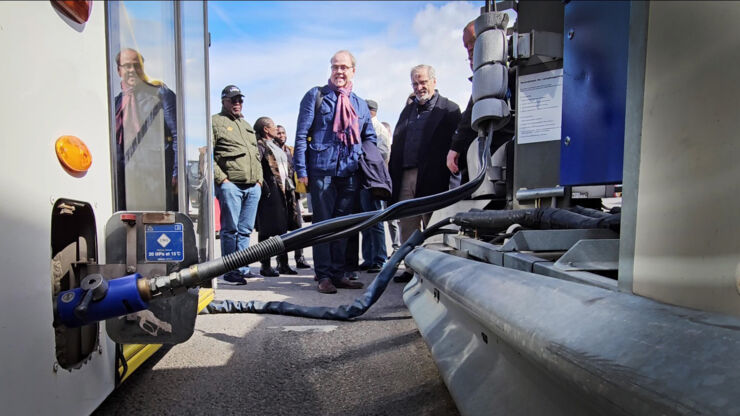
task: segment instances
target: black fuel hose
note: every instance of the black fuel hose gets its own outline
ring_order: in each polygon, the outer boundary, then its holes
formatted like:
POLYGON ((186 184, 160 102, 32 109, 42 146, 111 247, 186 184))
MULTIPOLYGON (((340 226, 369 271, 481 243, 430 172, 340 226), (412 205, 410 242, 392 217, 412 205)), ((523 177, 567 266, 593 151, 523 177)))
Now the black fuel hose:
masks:
POLYGON ((241 313, 276 314, 328 320, 351 320, 362 315, 380 298, 396 271, 398 266, 408 253, 430 236, 441 232, 452 231, 441 229, 442 226, 450 224, 450 217, 427 228, 424 232, 416 231, 410 237, 389 259, 375 278, 368 286, 363 295, 355 299, 353 303, 336 307, 308 306, 298 305, 282 301, 236 301, 230 300, 212 301, 200 314, 241 313))
POLYGON ((503 230, 514 224, 518 224, 528 228, 541 229, 590 229, 599 228, 612 230, 616 232, 620 232, 620 214, 605 214, 604 216, 596 217, 585 215, 565 209, 543 207, 534 209, 476 211, 456 214, 453 218, 453 223, 465 228, 475 228, 496 231, 503 230))

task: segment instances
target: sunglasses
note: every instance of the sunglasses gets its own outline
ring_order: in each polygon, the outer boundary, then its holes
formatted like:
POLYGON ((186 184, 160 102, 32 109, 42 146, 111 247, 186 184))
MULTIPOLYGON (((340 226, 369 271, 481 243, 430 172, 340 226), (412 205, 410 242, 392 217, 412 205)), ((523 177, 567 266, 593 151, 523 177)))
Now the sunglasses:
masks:
POLYGON ((230 99, 231 103, 235 105, 235 104, 239 104, 243 103, 243 99, 240 97, 234 97, 230 99))

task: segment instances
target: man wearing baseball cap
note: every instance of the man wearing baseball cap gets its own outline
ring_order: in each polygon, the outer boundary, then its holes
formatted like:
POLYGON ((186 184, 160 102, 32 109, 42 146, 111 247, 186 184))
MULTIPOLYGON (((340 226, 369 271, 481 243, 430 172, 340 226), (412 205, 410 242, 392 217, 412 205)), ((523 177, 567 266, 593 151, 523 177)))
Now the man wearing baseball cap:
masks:
MULTIPOLYGON (((229 84, 221 91, 222 108, 220 113, 212 116, 212 126, 214 149, 214 167, 215 193, 220 205, 221 243, 222 256, 248 248, 250 236, 255 224, 257 209, 261 195, 263 176, 254 128, 243 117, 241 113, 244 96, 238 87, 229 84)), ((223 280, 240 285, 246 284, 245 277, 255 277, 246 266, 239 271, 231 271, 223 276, 223 280)))

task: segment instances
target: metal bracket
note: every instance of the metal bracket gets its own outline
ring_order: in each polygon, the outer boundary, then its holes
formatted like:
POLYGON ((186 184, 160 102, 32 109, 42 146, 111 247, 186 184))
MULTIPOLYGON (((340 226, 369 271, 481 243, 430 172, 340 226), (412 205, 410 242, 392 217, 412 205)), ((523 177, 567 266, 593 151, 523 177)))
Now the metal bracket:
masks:
POLYGON ((618 238, 617 234, 610 230, 602 229, 574 229, 570 230, 523 230, 516 233, 508 242, 504 244, 501 250, 505 252, 512 251, 567 251, 580 240, 589 239, 611 239, 618 238))
POLYGON ((539 31, 533 30, 528 33, 521 33, 517 34, 516 48, 514 58, 517 59, 525 59, 538 58, 540 62, 545 62, 563 58, 563 37, 562 33, 539 31))
POLYGON ((591 271, 617 270, 619 261, 619 239, 602 239, 598 240, 582 240, 577 243, 555 262, 555 267, 563 270, 574 271, 572 270, 591 271))

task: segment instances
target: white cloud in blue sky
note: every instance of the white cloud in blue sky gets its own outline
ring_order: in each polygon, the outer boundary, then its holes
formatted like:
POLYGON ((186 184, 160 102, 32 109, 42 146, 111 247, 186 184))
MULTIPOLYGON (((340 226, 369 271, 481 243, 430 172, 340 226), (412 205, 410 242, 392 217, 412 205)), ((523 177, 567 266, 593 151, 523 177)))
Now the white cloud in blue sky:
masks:
POLYGON ((351 50, 358 62, 353 91, 361 97, 379 102, 379 119, 395 126, 399 114, 411 89, 409 75, 410 68, 421 63, 433 65, 437 73, 437 87, 441 93, 459 104, 463 110, 470 95, 470 70, 461 38, 463 25, 478 16, 483 2, 223 2, 210 1, 209 6, 209 29, 211 33, 210 66, 211 109, 213 113, 220 111, 220 91, 225 85, 234 84, 241 88, 246 97, 243 113, 250 123, 262 116, 269 116, 288 131, 289 143, 293 141, 299 103, 306 91, 314 86, 326 84, 329 74, 329 59, 338 49, 351 50))

